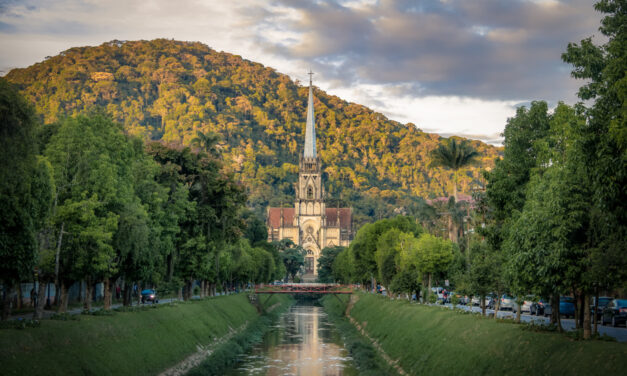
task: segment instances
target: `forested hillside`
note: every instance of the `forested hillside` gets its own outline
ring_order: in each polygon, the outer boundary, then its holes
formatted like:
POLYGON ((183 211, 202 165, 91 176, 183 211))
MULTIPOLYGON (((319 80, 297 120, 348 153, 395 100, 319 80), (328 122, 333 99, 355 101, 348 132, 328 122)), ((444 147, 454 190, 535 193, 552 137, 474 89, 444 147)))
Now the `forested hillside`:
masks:
MULTIPOLYGON (((24 69, 11 70, 5 78, 19 87, 23 94, 33 102, 44 123, 50 123, 95 107, 104 108, 128 133, 166 142, 189 145, 198 132, 212 131, 222 135, 220 145, 227 165, 247 186, 250 205, 262 214, 268 205, 291 205, 298 168, 298 156, 302 149, 306 110, 307 88, 272 69, 227 53, 215 51, 203 44, 160 39, 151 41, 108 42, 96 47, 76 47, 24 69)), ((318 149, 327 176, 325 183, 331 206, 338 200, 355 208, 355 219, 359 222, 391 215, 396 208, 403 207, 411 213, 424 198, 444 195, 452 191, 453 172, 440 168, 429 168, 431 152, 443 139, 436 135, 422 132, 412 124, 401 124, 363 106, 351 103, 316 89, 315 102, 318 149)), ((480 153, 477 166, 459 170, 459 190, 467 192, 479 181, 481 168, 492 167, 499 149, 473 140, 473 145, 480 153)))

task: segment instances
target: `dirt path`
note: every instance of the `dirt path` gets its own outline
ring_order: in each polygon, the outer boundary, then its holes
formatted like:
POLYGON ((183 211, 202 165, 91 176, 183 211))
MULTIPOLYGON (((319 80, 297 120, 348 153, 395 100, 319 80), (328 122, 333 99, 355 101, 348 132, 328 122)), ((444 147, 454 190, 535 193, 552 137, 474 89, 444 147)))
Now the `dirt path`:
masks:
POLYGON ((396 369, 399 375, 407 375, 407 373, 403 370, 399 364, 399 359, 395 360, 390 357, 384 350, 380 344, 366 332, 365 327, 367 326, 367 322, 364 322, 361 324, 350 315, 350 313, 355 304, 359 300, 359 296, 355 294, 352 294, 349 303, 346 308, 345 313, 346 316, 350 321, 359 331, 364 337, 366 337, 377 350, 382 358, 391 366, 396 369))

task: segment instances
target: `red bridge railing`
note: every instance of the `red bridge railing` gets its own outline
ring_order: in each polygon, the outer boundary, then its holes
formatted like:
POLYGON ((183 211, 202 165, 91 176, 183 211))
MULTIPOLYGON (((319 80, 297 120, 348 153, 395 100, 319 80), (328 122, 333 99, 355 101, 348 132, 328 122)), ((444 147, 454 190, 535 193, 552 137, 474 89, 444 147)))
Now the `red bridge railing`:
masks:
POLYGON ((292 284, 269 285, 255 285, 255 294, 305 294, 309 293, 314 294, 353 294, 353 286, 351 285, 328 284, 314 283, 290 283, 292 284))

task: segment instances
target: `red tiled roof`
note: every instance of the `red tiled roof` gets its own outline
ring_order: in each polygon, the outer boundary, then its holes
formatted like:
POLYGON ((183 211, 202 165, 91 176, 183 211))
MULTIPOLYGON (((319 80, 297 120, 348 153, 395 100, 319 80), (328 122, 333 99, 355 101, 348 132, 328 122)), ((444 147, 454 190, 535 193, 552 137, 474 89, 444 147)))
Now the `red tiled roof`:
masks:
MULTIPOLYGON (((345 229, 351 229, 352 217, 352 210, 349 208, 326 208, 327 225, 335 227, 338 226, 345 229)), ((283 217, 283 226, 293 226, 294 214, 294 208, 280 208, 272 207, 268 209, 268 225, 272 228, 277 228, 281 227, 281 212, 283 217)))
POLYGON ((294 217, 294 208, 269 208, 268 213, 268 222, 271 228, 277 228, 281 227, 281 213, 283 213, 283 226, 292 226, 294 217))
POLYGON ((338 226, 345 229, 351 229, 351 222, 352 212, 350 208, 326 208, 327 225, 336 227, 338 226), (338 218, 340 222, 337 224, 338 218))

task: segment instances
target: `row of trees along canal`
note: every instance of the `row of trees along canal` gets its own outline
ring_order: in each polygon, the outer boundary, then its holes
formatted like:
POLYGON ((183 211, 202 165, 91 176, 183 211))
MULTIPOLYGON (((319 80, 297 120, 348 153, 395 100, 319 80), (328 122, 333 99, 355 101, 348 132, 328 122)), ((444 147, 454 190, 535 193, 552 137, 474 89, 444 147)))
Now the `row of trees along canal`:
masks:
MULTIPOLYGON (((426 215, 414 221, 403 217, 383 220, 362 227, 348 249, 325 249, 320 264, 320 277, 326 280, 371 284, 374 278, 392 294, 411 293, 435 280, 441 283, 447 278, 458 292, 480 296, 482 304, 487 293, 509 293, 523 299, 528 293, 551 300, 553 308, 552 322, 559 326, 559 295, 564 294, 575 296, 577 328, 583 328, 584 339, 592 335, 589 309, 592 297, 601 293, 624 294, 627 271, 627 180, 626 68, 627 64, 627 16, 623 2, 600 1, 595 8, 606 14, 600 30, 609 40, 599 47, 587 39, 578 44, 569 44, 563 60, 574 66, 573 77, 590 80, 579 91, 579 97, 591 104, 588 108, 581 103, 571 107, 561 103, 551 112, 545 102, 532 102, 529 108, 520 107, 505 127, 504 155, 493 170, 485 173, 486 189, 475 193, 475 204, 472 209, 450 200, 447 213, 450 218, 465 212, 466 229, 458 240, 454 230, 446 241, 431 234, 440 234, 431 220, 436 217, 426 215)), ((450 141, 448 147, 436 151, 438 160, 454 170, 474 153, 466 145, 450 141)), ((520 321, 520 309, 515 320, 520 321)))
POLYGON ((193 281, 200 281, 200 296, 213 294, 219 289, 281 279, 289 272, 293 277, 303 262, 302 252, 291 243, 268 244, 265 223, 244 207, 246 196, 243 187, 224 171, 215 135, 199 133, 193 148, 155 142, 147 144, 137 138, 124 134, 122 127, 100 113, 91 113, 44 126, 37 121, 32 108, 9 83, 0 79, 0 153, 2 164, 0 171, 0 284, 3 289, 3 320, 10 315, 10 300, 22 282, 38 280, 40 298, 34 316, 40 317, 45 301, 47 283, 56 285, 58 312, 66 312, 68 304, 68 287, 81 280, 86 286, 83 300, 85 309, 91 309, 93 286, 97 283, 104 283, 104 309, 110 308, 115 285, 122 286, 123 303, 128 306, 134 298, 133 287, 159 286, 161 293, 180 293, 185 300, 191 296, 193 281))

